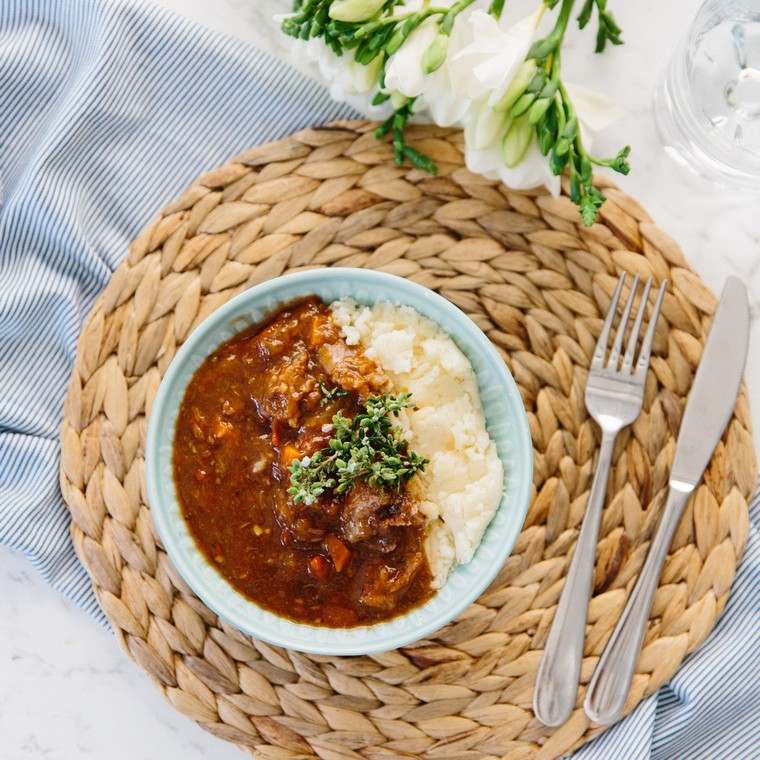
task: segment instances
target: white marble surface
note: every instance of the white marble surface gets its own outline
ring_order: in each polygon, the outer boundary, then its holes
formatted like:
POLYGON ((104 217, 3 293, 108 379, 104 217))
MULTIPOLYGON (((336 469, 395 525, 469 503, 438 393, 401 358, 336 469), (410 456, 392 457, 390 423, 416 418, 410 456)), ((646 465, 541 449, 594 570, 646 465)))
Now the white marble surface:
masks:
MULTIPOLYGON (((0 755, 9 760, 71 760, 91 757, 100 760, 199 760, 203 758, 230 760, 244 756, 238 750, 208 735, 171 709, 144 675, 122 653, 111 636, 41 583, 23 559, 5 552, 0 555, 0 755)), ((690 262, 712 288, 718 291, 728 274, 738 274, 750 288, 755 328, 748 375, 754 412, 756 445, 760 446, 760 229, 756 201, 719 191, 684 176, 664 157, 657 140, 650 107, 652 89, 678 34, 698 5, 698 0, 640 0, 634 2, 610 2, 625 31, 626 44, 600 59, 592 56, 589 35, 580 40, 575 33, 564 61, 572 80, 585 82, 618 99, 629 111, 625 121, 611 128, 601 142, 610 151, 623 141, 633 144, 633 174, 621 180, 621 186, 641 201, 660 225, 680 242, 690 262)), ((219 31, 271 48, 279 39, 269 19, 273 11, 288 7, 288 0, 157 0, 160 4, 219 31)), ((512 0, 516 6, 526 6, 525 0, 512 0)))

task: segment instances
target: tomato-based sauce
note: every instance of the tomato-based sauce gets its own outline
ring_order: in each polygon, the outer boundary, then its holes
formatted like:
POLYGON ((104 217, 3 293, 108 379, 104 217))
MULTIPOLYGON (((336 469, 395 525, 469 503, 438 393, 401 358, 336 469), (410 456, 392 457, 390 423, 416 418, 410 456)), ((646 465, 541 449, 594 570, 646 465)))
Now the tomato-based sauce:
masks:
POLYGON ((345 494, 328 490, 311 504, 297 503, 291 494, 290 464, 329 446, 334 414, 352 419, 368 396, 387 391, 387 380, 375 364, 357 348, 345 345, 323 302, 312 297, 284 307, 265 322, 243 331, 207 357, 188 385, 177 418, 174 446, 174 478, 183 514, 200 549, 234 587, 262 607, 299 622, 335 627, 363 625, 397 616, 431 597, 431 576, 424 550, 424 523, 412 498, 402 489, 385 489, 357 480, 345 494))

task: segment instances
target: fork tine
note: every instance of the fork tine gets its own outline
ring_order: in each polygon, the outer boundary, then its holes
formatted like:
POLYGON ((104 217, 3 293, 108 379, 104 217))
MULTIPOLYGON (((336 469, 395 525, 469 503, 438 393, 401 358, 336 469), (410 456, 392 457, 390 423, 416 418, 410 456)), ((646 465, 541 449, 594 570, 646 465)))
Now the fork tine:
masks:
POLYGON ((613 345, 607 365, 610 370, 617 371, 617 367, 628 321, 635 297, 640 277, 636 275, 631 286, 630 293, 623 312, 615 337, 613 345))
POLYGON ((636 366, 635 375, 637 379, 644 381, 649 364, 652 346, 656 329, 656 326, 668 283, 665 279, 661 284, 652 312, 636 366))
POLYGON ((621 371, 624 373, 630 373, 632 368, 639 335, 644 315, 645 315, 652 282, 651 276, 646 282, 637 313, 631 332, 624 357, 621 371))
POLYGON ((604 358, 606 353, 609 335, 616 313, 619 300, 626 277, 626 273, 621 273, 615 289, 597 341, 591 365, 591 369, 601 369, 604 365, 604 358))

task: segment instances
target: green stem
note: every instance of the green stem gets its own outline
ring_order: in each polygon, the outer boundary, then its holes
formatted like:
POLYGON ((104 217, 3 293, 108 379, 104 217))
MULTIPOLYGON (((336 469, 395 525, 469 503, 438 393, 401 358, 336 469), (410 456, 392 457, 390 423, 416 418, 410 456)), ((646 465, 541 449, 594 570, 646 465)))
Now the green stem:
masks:
POLYGON ((364 36, 369 33, 380 27, 401 22, 413 17, 419 17, 421 21, 433 15, 442 15, 448 13, 449 9, 447 8, 434 7, 425 9, 420 11, 413 11, 398 15, 393 15, 378 19, 365 24, 356 32, 356 36, 364 36))
POLYGON ((441 24, 441 32, 445 34, 450 34, 457 16, 470 5, 475 1, 473 0, 457 0, 459 1, 448 9, 441 24))
POLYGON ((562 0, 562 6, 553 30, 548 36, 535 42, 528 54, 528 57, 538 60, 543 60, 560 47, 562 43, 571 15, 575 0, 562 0))

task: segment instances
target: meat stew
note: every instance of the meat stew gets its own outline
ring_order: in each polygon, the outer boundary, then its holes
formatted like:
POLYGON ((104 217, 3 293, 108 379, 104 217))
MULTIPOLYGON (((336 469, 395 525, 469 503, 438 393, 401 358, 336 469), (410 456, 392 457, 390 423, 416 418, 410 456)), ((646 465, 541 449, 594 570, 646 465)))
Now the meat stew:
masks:
POLYGON ((345 487, 328 487, 303 501, 293 497, 292 468, 330 451, 335 421, 357 419, 369 401, 388 390, 388 382, 377 366, 356 347, 347 345, 331 319, 328 307, 314 296, 285 306, 265 321, 238 334, 211 354, 196 372, 186 390, 176 424, 173 458, 174 480, 183 515, 200 549, 238 591, 275 614, 303 623, 333 627, 365 625, 393 618, 432 597, 431 575, 424 549, 425 524, 404 482, 389 488, 358 477, 345 487))

